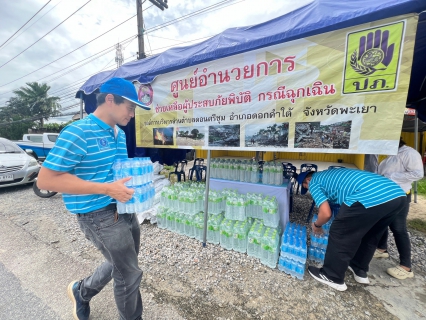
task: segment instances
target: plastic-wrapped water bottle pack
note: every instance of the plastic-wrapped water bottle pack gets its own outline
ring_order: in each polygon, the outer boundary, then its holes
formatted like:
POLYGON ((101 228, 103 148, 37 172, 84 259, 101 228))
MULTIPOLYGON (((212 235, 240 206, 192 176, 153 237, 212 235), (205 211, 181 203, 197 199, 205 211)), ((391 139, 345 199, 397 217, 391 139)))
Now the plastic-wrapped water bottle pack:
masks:
POLYGON ((304 276, 305 266, 307 258, 307 231, 305 226, 300 225, 293 223, 288 223, 282 237, 281 245, 281 249, 280 256, 278 264, 278 269, 298 279, 302 280, 304 276))
POLYGON ((152 182, 153 178, 153 165, 149 157, 137 158, 118 159, 114 162, 113 167, 114 181, 129 177, 132 178, 124 184, 129 188, 131 188, 135 191, 132 198, 127 203, 117 202, 117 210, 119 214, 128 213, 144 212, 153 206, 155 194, 155 189, 152 182))
MULTIPOLYGON (((330 227, 334 219, 333 216, 327 223, 322 226, 324 233, 320 235, 317 235, 311 232, 311 243, 309 248, 309 252, 308 256, 311 263, 322 265, 324 262, 325 254, 328 244, 328 238, 330 227)), ((319 218, 315 214, 312 221, 315 222, 319 218)))

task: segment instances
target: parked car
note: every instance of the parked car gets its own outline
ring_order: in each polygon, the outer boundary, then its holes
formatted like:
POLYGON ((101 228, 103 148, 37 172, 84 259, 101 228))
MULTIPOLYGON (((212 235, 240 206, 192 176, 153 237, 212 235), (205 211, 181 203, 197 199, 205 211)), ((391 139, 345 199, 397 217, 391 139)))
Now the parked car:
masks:
POLYGON ((0 138, 0 188, 5 187, 23 184, 32 183, 37 176, 40 169, 40 166, 37 160, 33 157, 29 155, 13 142, 4 138, 0 138))
POLYGON ((55 144, 59 133, 44 133, 40 134, 24 134, 23 139, 18 141, 14 141, 18 146, 25 150, 28 149, 32 150, 35 154, 36 159, 44 159, 55 144))

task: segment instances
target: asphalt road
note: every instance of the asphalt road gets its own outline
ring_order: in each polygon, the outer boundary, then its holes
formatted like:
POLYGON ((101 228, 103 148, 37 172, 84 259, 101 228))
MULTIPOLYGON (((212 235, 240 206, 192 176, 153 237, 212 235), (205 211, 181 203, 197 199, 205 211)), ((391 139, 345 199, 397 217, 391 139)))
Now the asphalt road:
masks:
POLYGON ((4 265, 0 261, 0 286, 2 289, 3 294, 0 295, 0 319, 4 320, 27 319, 50 320, 61 319, 51 308, 32 292, 26 289, 17 277, 12 273, 8 271, 4 265))

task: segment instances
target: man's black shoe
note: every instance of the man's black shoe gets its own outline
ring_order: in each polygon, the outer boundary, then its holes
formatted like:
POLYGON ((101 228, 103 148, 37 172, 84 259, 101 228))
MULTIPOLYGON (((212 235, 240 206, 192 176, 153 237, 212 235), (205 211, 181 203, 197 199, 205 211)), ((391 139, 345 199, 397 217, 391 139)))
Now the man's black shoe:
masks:
POLYGON ((73 281, 68 285, 67 292, 70 299, 73 303, 73 316, 75 320, 87 320, 89 319, 90 311, 90 307, 89 302, 85 302, 81 299, 80 294, 80 289, 81 281, 73 281))
POLYGON ((337 283, 327 277, 322 270, 322 269, 316 267, 310 266, 309 265, 308 270, 310 274, 314 279, 331 287, 339 291, 343 291, 347 290, 347 286, 344 282, 340 283, 337 283))

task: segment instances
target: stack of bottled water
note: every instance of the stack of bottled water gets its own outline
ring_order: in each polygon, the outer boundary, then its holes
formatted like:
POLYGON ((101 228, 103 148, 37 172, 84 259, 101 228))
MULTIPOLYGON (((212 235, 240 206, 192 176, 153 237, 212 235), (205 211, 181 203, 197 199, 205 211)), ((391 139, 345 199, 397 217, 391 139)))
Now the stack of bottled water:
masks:
POLYGON ((285 231, 282 237, 281 246, 280 259, 279 257, 278 269, 298 279, 303 279, 306 261, 307 259, 307 249, 306 245, 307 239, 307 234, 306 227, 292 223, 288 223, 286 227, 285 231))
MULTIPOLYGON (((322 265, 324 261, 326 250, 328 243, 328 237, 331 224, 333 220, 333 216, 327 223, 322 226, 324 233, 320 235, 311 233, 311 243, 309 249, 309 254, 308 256, 310 261, 317 264, 322 265)), ((317 221, 317 215, 314 215, 313 222, 317 221)))
MULTIPOLYGON (((261 194, 250 194, 246 196, 238 193, 236 189, 223 189, 222 191, 210 190, 209 195, 207 230, 207 242, 219 244, 225 249, 238 251, 260 259, 262 263, 274 269, 278 259, 280 234, 278 208, 277 200, 273 197, 265 197, 261 194)), ((204 228, 204 202, 205 184, 197 182, 189 181, 177 183, 162 189, 159 209, 157 215, 157 222, 159 227, 202 241, 204 228)))
POLYGON ((134 158, 130 159, 117 159, 113 165, 114 182, 115 181, 128 177, 132 178, 124 184, 129 188, 135 189, 133 196, 127 203, 117 202, 117 210, 119 214, 141 212, 148 210, 153 206, 155 194, 155 189, 152 182, 153 178, 153 165, 150 158, 134 158))
POLYGON ((214 178, 230 180, 244 182, 259 183, 259 172, 258 163, 253 160, 243 160, 227 159, 213 158, 211 164, 211 170, 210 174, 211 178, 214 178))
POLYGON ((283 183, 283 171, 282 166, 280 163, 276 162, 266 162, 263 164, 262 183, 262 184, 275 185, 282 185, 283 183))

